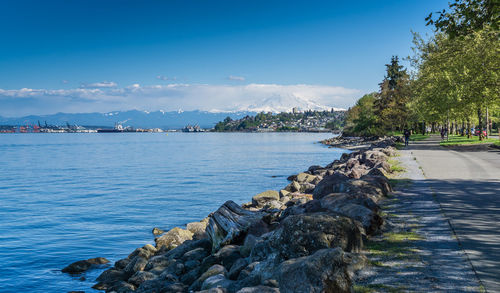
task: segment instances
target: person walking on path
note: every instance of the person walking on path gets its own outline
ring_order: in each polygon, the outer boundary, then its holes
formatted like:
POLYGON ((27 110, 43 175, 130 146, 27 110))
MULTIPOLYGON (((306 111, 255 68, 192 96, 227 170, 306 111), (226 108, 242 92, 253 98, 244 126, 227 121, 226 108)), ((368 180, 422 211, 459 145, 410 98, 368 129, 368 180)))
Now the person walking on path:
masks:
POLYGON ((409 142, 410 135, 410 131, 407 129, 404 130, 405 146, 408 146, 409 142))

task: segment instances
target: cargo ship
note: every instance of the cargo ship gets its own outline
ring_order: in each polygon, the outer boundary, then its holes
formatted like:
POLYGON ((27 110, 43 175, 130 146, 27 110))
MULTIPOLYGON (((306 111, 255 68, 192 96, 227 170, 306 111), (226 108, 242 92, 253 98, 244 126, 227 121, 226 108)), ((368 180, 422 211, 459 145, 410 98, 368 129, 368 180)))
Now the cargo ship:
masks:
POLYGON ((117 123, 113 129, 97 129, 97 132, 100 133, 117 133, 124 132, 124 129, 122 125, 117 123))

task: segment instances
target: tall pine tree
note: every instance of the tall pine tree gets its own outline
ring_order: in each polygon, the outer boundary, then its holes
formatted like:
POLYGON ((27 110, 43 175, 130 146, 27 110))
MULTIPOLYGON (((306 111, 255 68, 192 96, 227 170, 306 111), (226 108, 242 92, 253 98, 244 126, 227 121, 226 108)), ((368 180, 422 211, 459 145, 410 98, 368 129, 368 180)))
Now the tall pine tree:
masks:
POLYGON ((386 75, 380 85, 380 91, 377 95, 374 105, 374 112, 377 117, 377 122, 380 127, 386 130, 402 130, 406 125, 408 114, 408 110, 407 106, 410 97, 409 76, 403 66, 399 64, 399 60, 397 56, 392 56, 390 64, 386 64, 386 75))

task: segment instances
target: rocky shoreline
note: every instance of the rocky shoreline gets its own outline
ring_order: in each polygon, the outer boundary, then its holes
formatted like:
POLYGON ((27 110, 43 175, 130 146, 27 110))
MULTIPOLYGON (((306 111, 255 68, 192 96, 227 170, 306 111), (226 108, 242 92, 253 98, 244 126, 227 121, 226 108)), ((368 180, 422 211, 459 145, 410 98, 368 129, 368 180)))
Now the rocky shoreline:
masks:
POLYGON ((98 277, 94 289, 117 293, 134 292, 303 292, 352 292, 354 274, 366 264, 366 258, 360 253, 365 240, 378 233, 384 223, 378 204, 392 189, 385 174, 390 172, 389 157, 395 155, 395 138, 378 139, 366 149, 342 155, 340 159, 325 166, 311 166, 307 171, 288 177, 291 183, 279 191, 266 191, 254 196, 251 201, 240 206, 232 201, 228 201, 200 222, 189 223, 185 229, 177 227, 165 233, 155 228, 155 246, 148 244, 135 250, 128 257, 118 261, 98 277))
POLYGON ((376 147, 380 142, 382 146, 386 140, 390 139, 396 142, 403 142, 402 138, 397 136, 387 137, 349 137, 341 135, 336 137, 331 138, 320 141, 320 143, 327 145, 330 147, 341 148, 352 150, 358 150, 371 148, 376 147))

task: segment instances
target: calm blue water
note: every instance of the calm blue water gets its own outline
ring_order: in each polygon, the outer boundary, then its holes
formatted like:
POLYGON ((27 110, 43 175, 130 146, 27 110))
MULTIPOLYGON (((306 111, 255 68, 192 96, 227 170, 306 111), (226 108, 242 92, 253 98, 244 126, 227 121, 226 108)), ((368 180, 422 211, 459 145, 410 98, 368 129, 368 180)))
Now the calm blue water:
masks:
POLYGON ((100 270, 87 272, 85 281, 61 273, 60 269, 77 260, 101 256, 114 261, 127 256, 132 250, 147 243, 153 243, 152 227, 170 228, 202 219, 229 199, 241 203, 249 201, 253 195, 267 189, 280 189, 287 184, 286 177, 316 164, 324 165, 339 157, 341 150, 327 148, 314 142, 332 136, 328 134, 284 133, 250 134, 221 134, 213 133, 193 134, 176 133, 162 134, 0 134, 0 292, 63 292, 71 290, 93 291, 91 287, 100 270))

